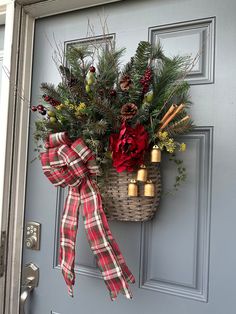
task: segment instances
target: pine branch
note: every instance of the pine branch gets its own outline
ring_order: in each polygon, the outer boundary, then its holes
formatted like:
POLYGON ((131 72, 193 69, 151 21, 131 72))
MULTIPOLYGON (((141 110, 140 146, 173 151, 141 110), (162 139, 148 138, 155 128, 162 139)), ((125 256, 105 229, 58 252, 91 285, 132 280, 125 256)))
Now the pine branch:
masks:
POLYGON ((151 56, 152 50, 151 44, 150 43, 145 41, 141 41, 138 46, 135 54, 133 60, 132 73, 135 77, 140 76, 140 78, 141 78, 145 71, 147 67, 151 56))
POLYGON ((68 67, 61 65, 59 66, 59 70, 61 74, 66 81, 70 81, 72 77, 72 74, 68 67))
POLYGON ((35 121, 35 125, 36 129, 34 133, 34 137, 35 141, 43 140, 44 142, 48 137, 48 135, 49 133, 60 132, 61 130, 60 126, 57 124, 53 124, 48 121, 45 119, 41 120, 35 121))
POLYGON ((150 43, 149 42, 141 41, 139 44, 135 54, 133 58, 133 62, 131 71, 130 71, 132 79, 133 84, 133 88, 129 90, 130 101, 136 103, 138 103, 142 96, 142 86, 140 82, 141 79, 144 74, 145 70, 146 70, 149 63, 152 51, 152 48, 150 43))
POLYGON ((61 101, 61 96, 57 89, 54 85, 55 84, 47 83, 43 82, 42 84, 41 82, 41 87, 40 87, 43 92, 44 93, 49 96, 56 100, 61 101))
POLYGON ((114 50, 116 49, 112 48, 109 50, 107 48, 103 48, 98 57, 98 61, 97 68, 99 74, 97 77, 97 88, 100 89, 111 89, 113 88, 115 83, 117 83, 117 77, 119 72, 120 60, 120 59, 124 52, 124 49, 114 50))
POLYGON ((95 112, 99 113, 100 115, 104 117, 104 118, 110 125, 114 127, 117 126, 118 119, 117 116, 116 112, 112 109, 108 100, 102 99, 100 99, 102 98, 94 100, 94 101, 92 105, 95 112))
POLYGON ((125 75, 131 75, 131 71, 133 66, 134 60, 134 59, 132 56, 130 60, 128 63, 127 62, 122 71, 122 76, 125 75))
POLYGON ((71 63, 78 62, 78 60, 82 60, 88 57, 92 57, 93 53, 93 52, 90 48, 89 50, 89 45, 83 44, 79 45, 78 43, 75 47, 75 45, 70 46, 66 53, 66 57, 68 62, 71 63))
POLYGON ((71 101, 72 102, 76 101, 75 100, 74 96, 71 91, 68 87, 68 85, 64 83, 59 83, 57 88, 58 92, 61 96, 61 102, 63 103, 67 100, 71 101))
POLYGON ((150 114, 153 119, 161 119, 168 110, 172 103, 180 103, 191 104, 189 93, 189 84, 183 80, 185 73, 187 65, 188 67, 189 57, 180 57, 178 56, 171 59, 165 57, 160 64, 159 73, 156 77, 153 87, 154 98, 152 103, 150 106, 150 114))
POLYGON ((148 123, 149 121, 149 106, 147 106, 143 108, 140 108, 136 115, 134 117, 131 122, 132 122, 133 125, 136 125, 134 124, 139 123, 145 125, 147 121, 148 123))
POLYGON ((89 147, 92 151, 96 152, 98 151, 101 144, 99 140, 91 138, 89 139, 90 138, 85 138, 85 142, 89 147))
POLYGON ((159 59, 160 60, 164 61, 166 57, 165 57, 162 46, 161 45, 159 41, 156 46, 152 46, 151 59, 152 61, 155 60, 159 59))
POLYGON ((100 135, 104 135, 106 132, 108 128, 107 120, 106 122, 103 118, 97 122, 92 123, 90 124, 91 126, 91 131, 92 129, 94 133, 100 135))
POLYGON ((176 125, 173 124, 168 127, 165 129, 168 133, 170 137, 174 137, 188 133, 192 130, 194 125, 193 126, 193 122, 190 118, 189 120, 182 122, 176 125))
POLYGON ((93 52, 89 49, 87 45, 76 46, 70 46, 65 55, 68 63, 71 67, 71 71, 74 76, 80 81, 84 80, 85 76, 88 71, 91 64, 91 62, 87 62, 86 64, 85 60, 86 58, 90 57, 90 61, 93 54, 93 52))
POLYGON ((186 64, 186 58, 182 57, 174 57, 173 59, 165 58, 165 61, 163 62, 162 67, 160 70, 159 76, 157 78, 157 94, 162 97, 163 101, 165 101, 167 96, 168 98, 170 95, 173 90, 173 86, 176 85, 176 81, 178 81, 181 77, 186 64))
POLYGON ((175 83, 172 84, 171 88, 168 88, 168 89, 164 95, 165 100, 166 99, 169 99, 169 103, 183 103, 186 105, 190 105, 191 103, 190 99, 189 90, 190 86, 189 86, 188 82, 184 81, 175 83), (175 90, 174 95, 173 93, 173 89, 175 90))

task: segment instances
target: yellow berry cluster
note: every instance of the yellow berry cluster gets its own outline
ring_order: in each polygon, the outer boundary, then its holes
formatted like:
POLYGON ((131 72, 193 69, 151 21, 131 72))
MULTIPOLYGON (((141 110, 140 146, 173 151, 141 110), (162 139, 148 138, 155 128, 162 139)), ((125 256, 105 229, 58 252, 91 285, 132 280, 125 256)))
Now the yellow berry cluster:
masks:
POLYGON ((181 150, 183 153, 186 149, 186 144, 184 143, 179 143, 175 141, 174 140, 173 138, 169 137, 169 135, 167 131, 162 131, 164 132, 159 132, 158 135, 159 141, 158 146, 162 151, 165 147, 166 149, 166 151, 170 153, 174 153, 175 152, 178 147, 180 152, 181 150))
POLYGON ((79 117, 80 116, 84 113, 84 111, 86 108, 86 104, 83 102, 78 103, 80 104, 73 104, 68 101, 64 101, 66 102, 63 104, 61 104, 57 106, 56 107, 57 110, 60 111, 63 109, 68 109, 74 111, 75 116, 79 117))
POLYGON ((56 106, 56 108, 59 112, 60 111, 66 107, 65 105, 61 103, 61 104, 56 106))
POLYGON ((82 102, 80 103, 79 104, 75 109, 75 116, 77 116, 77 117, 82 115, 83 114, 85 109, 86 109, 86 104, 82 102))

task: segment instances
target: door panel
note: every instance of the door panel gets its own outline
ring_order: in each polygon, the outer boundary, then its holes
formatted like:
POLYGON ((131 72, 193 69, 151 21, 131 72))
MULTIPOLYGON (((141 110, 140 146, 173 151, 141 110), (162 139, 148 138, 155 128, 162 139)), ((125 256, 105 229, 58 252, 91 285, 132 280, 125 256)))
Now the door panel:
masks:
POLYGON ((97 269, 85 235, 82 218, 79 225, 76 249, 76 272, 75 297, 70 299, 58 263, 58 250, 60 218, 67 191, 54 188, 43 174, 39 161, 30 162, 35 156, 32 136, 35 118, 32 114, 30 125, 29 156, 27 179, 27 195, 25 221, 39 221, 42 225, 41 250, 35 251, 24 249, 23 264, 33 262, 40 267, 40 276, 39 287, 34 291, 29 303, 28 313, 37 314, 53 313, 57 314, 94 313, 117 313, 141 314, 145 313, 172 314, 233 314, 235 306, 235 295, 234 290, 236 255, 233 249, 235 234, 234 222, 236 218, 234 207, 236 199, 234 183, 236 172, 234 159, 236 148, 231 142, 231 135, 236 133, 235 118, 236 110, 235 102, 234 73, 236 66, 235 55, 236 45, 234 33, 236 23, 234 17, 236 4, 233 0, 221 1, 195 1, 175 0, 159 1, 149 0, 147 1, 127 1, 42 19, 36 21, 32 90, 32 103, 37 104, 40 94, 39 85, 43 81, 56 83, 61 79, 52 60, 54 39, 61 44, 86 37, 88 17, 95 30, 95 35, 102 35, 102 30, 99 16, 108 16, 109 33, 115 34, 116 46, 128 48, 123 61, 127 61, 134 53, 139 40, 149 40, 154 43, 160 39, 168 55, 191 53, 195 56, 200 51, 199 59, 187 78, 191 85, 191 92, 193 104, 191 112, 197 126, 192 133, 184 137, 189 149, 182 155, 188 172, 187 182, 174 195, 165 193, 170 190, 175 178, 175 168, 165 159, 162 164, 163 194, 160 208, 154 220, 147 223, 131 223, 111 222, 110 226, 125 258, 136 278, 136 283, 132 288, 134 299, 129 301, 120 296, 115 303, 110 301, 106 287, 97 269))
MULTIPOLYGON (((156 218, 153 222, 143 224, 142 233, 141 260, 141 287, 143 288, 207 302, 208 269, 209 259, 210 206, 211 174, 212 157, 211 159, 212 139, 212 127, 198 127, 190 134, 184 137, 184 141, 188 145, 189 152, 184 161, 188 171, 188 178, 187 183, 182 187, 180 191, 173 195, 164 195, 162 199, 161 209, 156 218)), ((176 170, 166 159, 163 164, 163 170, 164 191, 171 189, 171 184, 173 184, 173 174, 176 170)))

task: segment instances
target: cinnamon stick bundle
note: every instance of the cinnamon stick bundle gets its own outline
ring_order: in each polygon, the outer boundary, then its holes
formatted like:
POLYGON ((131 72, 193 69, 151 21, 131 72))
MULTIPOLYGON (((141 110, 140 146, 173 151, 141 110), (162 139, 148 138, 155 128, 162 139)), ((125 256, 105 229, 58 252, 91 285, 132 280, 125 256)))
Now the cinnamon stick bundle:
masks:
POLYGON ((170 126, 170 128, 173 128, 188 120, 191 118, 189 115, 187 115, 179 121, 170 126))
POLYGON ((181 104, 175 108, 172 114, 168 116, 162 125, 159 130, 160 131, 167 127, 167 126, 175 117, 184 107, 184 106, 185 105, 181 104))
POLYGON ((162 125, 173 112, 177 107, 177 105, 176 104, 172 104, 170 108, 168 110, 164 116, 161 121, 161 123, 162 125))

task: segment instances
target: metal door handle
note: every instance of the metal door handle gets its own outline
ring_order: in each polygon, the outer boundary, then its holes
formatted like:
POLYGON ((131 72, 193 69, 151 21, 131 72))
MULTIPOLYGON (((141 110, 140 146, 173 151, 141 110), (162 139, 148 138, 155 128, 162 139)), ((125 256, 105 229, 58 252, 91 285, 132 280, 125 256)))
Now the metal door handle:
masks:
POLYGON ((26 301, 28 298, 30 294, 30 292, 35 288, 31 286, 25 286, 22 290, 20 298, 20 314, 25 314, 25 309, 24 311, 26 301))
POLYGON ((22 282, 23 282, 21 289, 20 302, 20 314, 25 314, 25 304, 30 294, 34 289, 34 288, 38 286, 39 274, 39 269, 35 264, 31 263, 29 264, 27 264, 24 268, 23 274, 23 278, 22 282))

